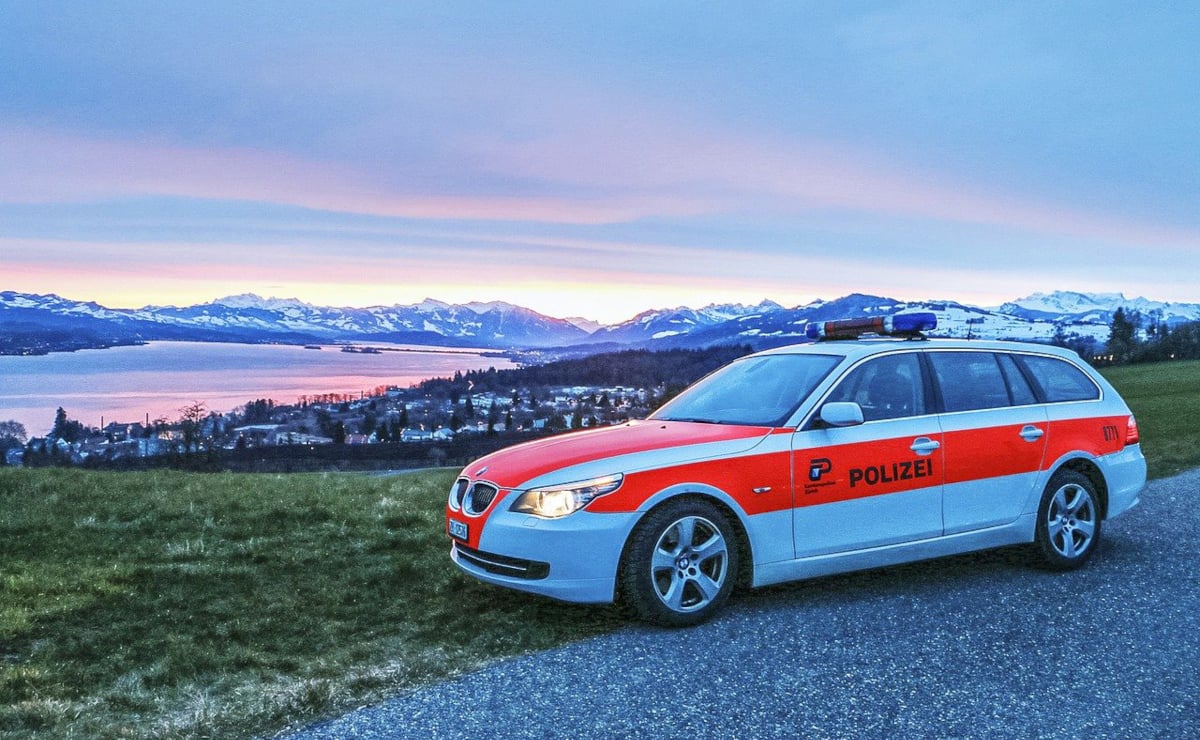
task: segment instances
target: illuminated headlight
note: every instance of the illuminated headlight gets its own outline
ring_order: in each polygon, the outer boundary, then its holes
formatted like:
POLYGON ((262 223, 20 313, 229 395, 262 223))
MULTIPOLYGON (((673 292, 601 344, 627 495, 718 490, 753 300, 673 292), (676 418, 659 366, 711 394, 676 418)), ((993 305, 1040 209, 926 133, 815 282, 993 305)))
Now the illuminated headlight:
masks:
POLYGON ((617 474, 583 481, 531 489, 521 494, 511 507, 511 511, 530 514, 544 518, 559 518, 570 514, 582 508, 598 497, 613 492, 619 488, 623 479, 623 475, 617 474))

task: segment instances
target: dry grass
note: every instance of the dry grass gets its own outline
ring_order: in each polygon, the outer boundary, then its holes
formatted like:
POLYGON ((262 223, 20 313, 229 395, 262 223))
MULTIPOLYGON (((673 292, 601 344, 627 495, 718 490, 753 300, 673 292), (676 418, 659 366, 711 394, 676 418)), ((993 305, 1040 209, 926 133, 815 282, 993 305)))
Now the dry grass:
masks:
POLYGON ((75 470, 0 470, 0 737, 231 737, 266 733, 481 665, 496 658, 545 648, 601 631, 620 622, 614 610, 576 607, 487 587, 461 575, 449 561, 442 506, 454 473, 438 471, 385 478, 349 474, 280 476, 182 474, 165 472, 114 474, 75 470))

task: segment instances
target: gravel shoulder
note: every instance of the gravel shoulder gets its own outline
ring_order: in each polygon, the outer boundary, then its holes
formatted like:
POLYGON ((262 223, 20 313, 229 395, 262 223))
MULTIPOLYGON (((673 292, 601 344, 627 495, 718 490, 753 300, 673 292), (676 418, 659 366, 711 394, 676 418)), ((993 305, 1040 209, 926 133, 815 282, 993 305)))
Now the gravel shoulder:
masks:
POLYGON ((1106 524, 1100 549, 1084 569, 1064 574, 1038 570, 1018 547, 756 590, 736 596, 716 620, 691 630, 664 630, 636 624, 599 638, 508 661, 302 730, 290 738, 637 737, 765 738, 792 735, 819 737, 1200 737, 1200 565, 1198 559, 1200 469, 1151 482, 1136 509, 1106 524))

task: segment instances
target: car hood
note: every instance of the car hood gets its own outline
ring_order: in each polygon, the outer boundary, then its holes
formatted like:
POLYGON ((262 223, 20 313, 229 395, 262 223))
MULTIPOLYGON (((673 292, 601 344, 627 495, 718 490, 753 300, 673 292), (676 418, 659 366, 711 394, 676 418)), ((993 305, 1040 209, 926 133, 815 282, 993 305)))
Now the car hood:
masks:
POLYGON ((489 481, 504 489, 519 489, 570 482, 596 476, 682 463, 742 452, 753 447, 773 430, 767 427, 722 425, 701 423, 645 420, 562 435, 526 443, 498 451, 473 462, 462 473, 469 478, 489 481))

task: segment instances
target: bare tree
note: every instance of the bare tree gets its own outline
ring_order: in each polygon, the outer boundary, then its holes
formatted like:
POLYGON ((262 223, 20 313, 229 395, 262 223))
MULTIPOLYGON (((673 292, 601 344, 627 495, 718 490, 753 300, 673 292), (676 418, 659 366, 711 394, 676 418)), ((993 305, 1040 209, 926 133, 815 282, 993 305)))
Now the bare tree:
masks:
POLYGON ((184 449, 186 452, 199 451, 204 440, 203 429, 203 422, 207 414, 206 404, 202 401, 193 401, 192 403, 180 409, 180 427, 183 438, 184 449))
POLYGON ((21 423, 14 420, 0 421, 0 465, 5 464, 5 457, 9 449, 18 449, 24 446, 27 440, 27 435, 25 427, 21 423))
POLYGON ((28 440, 26 429, 23 424, 14 420, 0 421, 0 439, 12 439, 22 445, 28 440))

